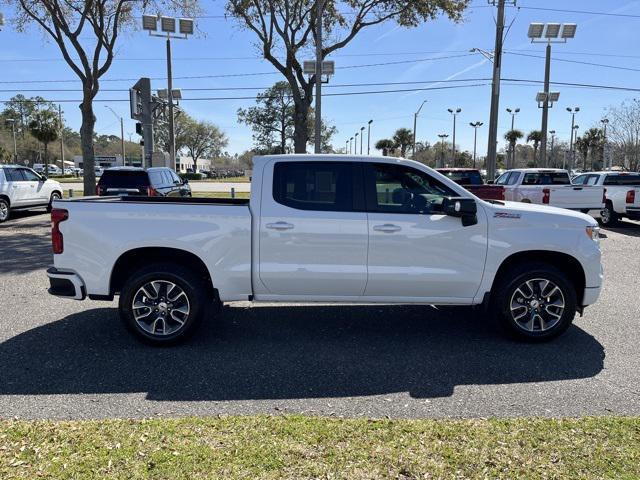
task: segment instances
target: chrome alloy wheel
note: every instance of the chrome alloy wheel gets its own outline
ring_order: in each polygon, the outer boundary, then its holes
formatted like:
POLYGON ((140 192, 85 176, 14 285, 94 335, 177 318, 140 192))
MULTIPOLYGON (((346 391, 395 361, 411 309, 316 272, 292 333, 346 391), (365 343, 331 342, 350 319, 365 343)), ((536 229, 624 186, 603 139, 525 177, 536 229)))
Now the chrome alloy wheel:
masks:
POLYGON ((155 280, 147 283, 140 288, 133 297, 132 308, 134 318, 139 327, 148 333, 155 336, 167 336, 176 333, 185 325, 190 313, 190 305, 188 297, 182 289, 174 283, 164 280, 155 280))
POLYGON ((512 295, 510 303, 510 311, 512 318, 518 327, 529 332, 543 332, 551 329, 559 323, 565 310, 565 298, 560 288, 548 279, 537 278, 528 280, 519 286, 512 295))
POLYGON ((8 218, 9 214, 9 206, 4 202, 0 202, 0 222, 4 221, 8 218))

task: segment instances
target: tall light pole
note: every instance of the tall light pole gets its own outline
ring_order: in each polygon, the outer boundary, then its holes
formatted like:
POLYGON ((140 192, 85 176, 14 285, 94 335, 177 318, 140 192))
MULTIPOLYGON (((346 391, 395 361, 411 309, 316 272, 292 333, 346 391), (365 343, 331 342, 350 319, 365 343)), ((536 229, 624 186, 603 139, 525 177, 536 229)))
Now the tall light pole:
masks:
POLYGON ((358 144, 358 140, 359 132, 356 132, 354 136, 355 140, 354 145, 354 154, 356 154, 357 156, 358 144))
POLYGON ((603 152, 603 158, 604 170, 613 168, 611 164, 613 160, 609 158, 608 144, 607 129, 609 122, 610 122, 608 118, 601 119, 601 123, 603 126, 604 137, 603 152))
POLYGON ((551 166, 555 166, 554 164, 555 156, 554 149, 555 137, 556 131, 554 130, 549 131, 549 132, 551 135, 551 154, 550 152, 551 159, 550 157, 551 162, 551 166))
POLYGON ((360 155, 364 154, 363 153, 363 139, 365 127, 363 125, 360 130, 360 155))
POLYGON ((354 139, 354 137, 351 137, 349 141, 349 154, 352 154, 352 143, 354 139))
POLYGON ((417 111, 415 112, 414 117, 413 141, 413 160, 416 160, 416 139, 417 123, 417 119, 425 103, 427 103, 427 100, 424 100, 417 111))
MULTIPOLYGON (((515 116, 520 112, 520 108, 518 107, 514 109, 508 108, 506 110, 511 116, 511 130, 512 132, 515 128, 515 116)), ((509 163, 513 165, 514 163, 514 158, 513 158, 515 153, 512 148, 512 146, 510 143, 509 148, 509 153, 508 151, 509 159, 509 163)))
POLYGON ((456 159, 456 118, 458 114, 462 111, 460 107, 455 109, 448 109, 448 111, 453 117, 453 131, 452 144, 453 142, 452 149, 452 158, 453 166, 455 167, 457 162, 456 159))
POLYGON ((349 152, 349 140, 346 140, 345 149, 345 154, 348 154, 349 152))
POLYGON ((167 84, 168 119, 169 133, 169 154, 171 167, 175 169, 175 158, 176 150, 175 146, 174 99, 172 69, 171 39, 186 39, 194 33, 194 23, 192 19, 168 17, 164 16, 143 15, 143 29, 149 31, 150 36, 166 37, 167 84), (154 34, 158 28, 158 20, 160 20, 160 25, 162 34, 154 34), (178 23, 178 31, 176 28, 176 23, 178 23))
MULTIPOLYGON (((571 115, 572 119, 571 126, 570 149, 569 170, 573 169, 574 159, 574 142, 575 120, 575 115, 580 111, 580 107, 576 107, 572 108, 568 107, 566 109, 571 115)), ((563 165, 563 169, 567 166, 563 165)))
POLYGON ((123 117, 119 116, 110 106, 106 105, 105 104, 105 108, 109 109, 120 121, 121 133, 121 148, 123 165, 126 166, 126 158, 125 143, 124 134, 123 117))
POLYGON ((371 129, 371 125, 373 122, 373 120, 369 120, 368 123, 368 139, 367 144, 368 146, 367 155, 370 155, 370 141, 371 129))
POLYGON ((7 118, 9 119, 5 119, 6 123, 10 123, 12 127, 12 131, 14 148, 14 163, 18 164, 17 148, 16 135, 16 131, 15 127, 16 119, 12 118, 7 118))
POLYGON ((477 132, 478 128, 482 126, 483 122, 478 121, 476 122, 472 122, 469 124, 473 129, 474 127, 474 141, 473 162, 473 167, 475 170, 476 166, 476 157, 477 137, 477 132))
MULTIPOLYGON (((440 163, 439 167, 436 165, 437 168, 443 168, 444 166, 445 146, 445 140, 450 136, 447 134, 442 133, 438 135, 441 141, 441 154, 440 163)), ((438 163, 437 161, 436 164, 438 163)))
POLYGON ((550 107, 550 76, 551 54, 551 43, 566 43, 568 39, 574 39, 578 25, 574 23, 567 23, 563 24, 557 23, 533 23, 529 25, 528 35, 532 43, 546 43, 545 69, 544 88, 544 101, 542 107, 542 123, 541 130, 542 136, 540 150, 540 162, 541 166, 546 166, 548 122, 548 111, 550 107))

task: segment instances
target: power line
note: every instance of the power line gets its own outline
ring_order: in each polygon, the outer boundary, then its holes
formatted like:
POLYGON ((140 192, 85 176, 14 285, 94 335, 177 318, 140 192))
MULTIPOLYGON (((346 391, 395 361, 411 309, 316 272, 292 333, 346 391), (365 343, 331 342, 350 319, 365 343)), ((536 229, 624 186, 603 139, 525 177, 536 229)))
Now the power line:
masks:
POLYGON ((553 8, 537 7, 518 5, 513 8, 528 10, 545 11, 561 13, 584 14, 588 15, 603 16, 615 17, 630 18, 640 18, 640 14, 628 14, 607 12, 591 11, 581 10, 565 9, 553 8))
MULTIPOLYGON (((553 57, 553 61, 591 66, 629 71, 640 72, 640 69, 636 68, 619 66, 613 65, 582 61, 576 60, 572 60, 553 57)), ((522 53, 518 53, 511 51, 505 53, 512 55, 533 58, 538 58, 543 59, 546 57, 539 55, 528 54, 522 53)))

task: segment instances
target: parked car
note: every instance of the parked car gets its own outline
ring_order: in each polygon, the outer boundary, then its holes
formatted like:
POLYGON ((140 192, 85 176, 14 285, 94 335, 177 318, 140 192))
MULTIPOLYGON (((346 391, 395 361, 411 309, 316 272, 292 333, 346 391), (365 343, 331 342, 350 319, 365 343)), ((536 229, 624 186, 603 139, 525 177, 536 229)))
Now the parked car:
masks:
POLYGON ((167 196, 171 197, 182 196, 191 196, 191 189, 187 181, 180 178, 172 169, 164 167, 156 167, 145 169, 134 167, 116 167, 105 170, 96 187, 96 194, 100 196, 122 195, 139 196, 167 196))
POLYGON ((568 171, 560 169, 529 168, 531 169, 516 169, 507 171, 496 180, 496 184, 505 187, 505 200, 519 202, 553 206, 587 213, 591 210, 601 210, 604 205, 604 187, 595 186, 573 185, 568 171))
POLYGON ((616 171, 606 171, 604 172, 592 172, 583 174, 575 178, 572 182, 576 185, 601 186, 605 188, 605 204, 603 210, 593 212, 603 226, 613 226, 622 218, 628 218, 634 220, 640 220, 640 173, 616 171))
POLYGON ((58 182, 48 179, 29 168, 21 166, 3 165, 0 169, 0 223, 5 221, 9 218, 11 211, 25 209, 46 207, 49 212, 53 201, 62 198, 62 187, 58 182))
POLYGON ((485 184, 480 171, 476 169, 466 168, 441 168, 436 170, 454 181, 480 198, 486 200, 504 200, 504 187, 501 185, 485 184))
POLYGON ((154 344, 170 344, 187 337, 204 317, 212 314, 216 303, 241 300, 259 302, 322 302, 460 305, 484 305, 514 336, 531 340, 547 340, 567 330, 577 312, 598 300, 602 281, 597 221, 581 213, 541 206, 479 200, 453 181, 422 164, 408 160, 366 156, 357 158, 335 155, 284 155, 255 157, 250 200, 235 199, 126 197, 107 199, 84 198, 56 201, 52 213, 53 267, 48 270, 52 295, 77 299, 111 300, 119 294, 119 312, 126 326, 140 338, 154 344))

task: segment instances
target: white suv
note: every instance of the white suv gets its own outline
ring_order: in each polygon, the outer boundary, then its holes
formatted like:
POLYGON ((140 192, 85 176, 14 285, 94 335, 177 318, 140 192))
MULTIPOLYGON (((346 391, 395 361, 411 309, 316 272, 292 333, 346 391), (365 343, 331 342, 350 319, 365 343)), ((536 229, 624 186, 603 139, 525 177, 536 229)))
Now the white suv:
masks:
POLYGON ((27 209, 41 207, 45 207, 50 211, 52 201, 62 197, 62 188, 59 182, 48 179, 29 168, 21 166, 4 165, 0 167, 0 223, 8 219, 11 210, 27 209))

